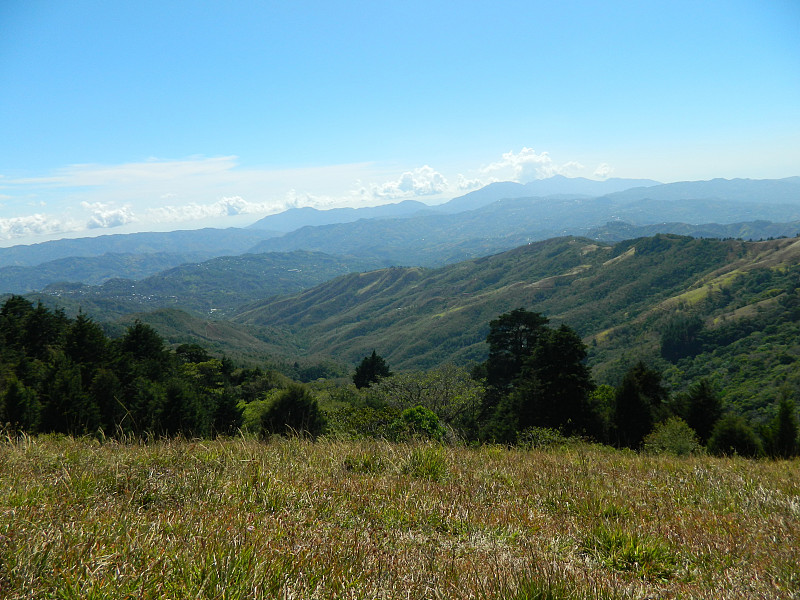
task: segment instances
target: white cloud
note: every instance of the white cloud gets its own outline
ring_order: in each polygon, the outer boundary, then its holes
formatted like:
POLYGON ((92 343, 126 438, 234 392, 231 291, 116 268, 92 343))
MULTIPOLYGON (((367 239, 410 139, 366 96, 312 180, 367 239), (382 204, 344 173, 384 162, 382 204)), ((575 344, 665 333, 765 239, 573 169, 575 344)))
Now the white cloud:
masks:
POLYGON ((460 174, 457 179, 457 187, 458 191, 469 191, 477 189, 483 187, 489 183, 492 183, 494 180, 487 181, 483 179, 477 178, 473 178, 469 179, 464 176, 460 174))
POLYGON ((73 220, 66 218, 60 218, 37 213, 36 214, 19 217, 5 218, 0 218, 0 239, 6 239, 8 240, 30 236, 50 235, 70 232, 80 228, 80 224, 73 220))
POLYGON ((106 204, 98 202, 91 204, 87 202, 82 202, 81 206, 86 209, 92 211, 86 225, 88 229, 105 228, 113 228, 137 221, 128 205, 121 208, 113 208, 106 204))
POLYGON ((250 202, 239 196, 224 197, 214 202, 205 204, 195 203, 190 203, 182 205, 169 205, 146 210, 147 220, 161 223, 168 222, 196 221, 206 219, 252 214, 262 214, 275 209, 275 203, 262 203, 250 202))
POLYGON ((595 176, 604 179, 608 178, 614 170, 611 166, 606 163, 601 163, 595 170, 593 174, 595 176))
POLYGON ((418 196, 430 196, 444 193, 448 188, 448 182, 443 175, 429 166, 425 165, 414 170, 404 172, 399 179, 375 185, 369 187, 370 194, 377 199, 394 199, 418 196))
POLYGON ((542 152, 537 154, 535 150, 524 146, 518 154, 511 151, 503 154, 501 159, 482 168, 481 171, 485 174, 494 174, 494 180, 525 182, 535 179, 547 178, 557 174, 567 176, 576 176, 584 169, 583 165, 575 161, 570 161, 563 164, 556 164, 547 151, 542 152))
MULTIPOLYGON (((584 168, 575 161, 556 163, 548 153, 524 147, 518 152, 511 151, 485 166, 447 174, 428 165, 410 169, 370 163, 335 165, 280 170, 256 167, 242 168, 234 156, 177 160, 149 160, 113 165, 71 165, 38 177, 20 178, 0 177, 0 200, 5 218, 0 219, 0 245, 41 241, 46 237, 74 236, 112 227, 125 232, 165 229, 179 223, 216 227, 244 226, 260 217, 294 207, 309 206, 319 208, 372 206, 417 197, 433 204, 497 181, 522 181, 559 174, 574 176, 584 168)), ((607 165, 600 165, 594 175, 601 176, 611 171, 607 165)))

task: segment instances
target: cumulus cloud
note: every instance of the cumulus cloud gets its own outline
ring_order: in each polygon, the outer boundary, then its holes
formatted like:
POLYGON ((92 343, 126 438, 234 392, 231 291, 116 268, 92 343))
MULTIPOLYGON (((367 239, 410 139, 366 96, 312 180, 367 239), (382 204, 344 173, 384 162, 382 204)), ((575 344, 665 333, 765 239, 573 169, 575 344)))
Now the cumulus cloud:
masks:
POLYGON ((576 176, 585 167, 574 160, 563 164, 556 164, 546 151, 538 153, 533 148, 523 147, 518 154, 512 151, 503 154, 500 160, 483 167, 481 171, 488 175, 494 175, 495 180, 508 180, 522 182, 550 177, 554 175, 576 176))
POLYGON ((448 182, 443 175, 429 166, 425 165, 414 170, 405 172, 396 180, 370 186, 369 190, 372 196, 381 199, 393 199, 417 196, 431 196, 445 192, 448 188, 448 182))
POLYGON ((477 189, 482 187, 494 181, 487 181, 483 179, 479 178, 467 178, 460 174, 457 179, 457 183, 456 185, 458 191, 469 191, 477 189))
POLYGON ((106 204, 98 202, 94 203, 82 202, 81 205, 91 213, 86 225, 88 229, 105 228, 111 228, 121 226, 136 221, 136 219, 129 206, 118 208, 113 208, 106 204))
POLYGON ((193 221, 219 217, 224 217, 251 214, 261 214, 275 209, 274 203, 261 203, 248 201, 239 196, 225 197, 212 203, 203 204, 199 203, 190 203, 182 205, 170 205, 148 209, 147 214, 148 220, 153 220, 157 222, 170 222, 193 221))
POLYGON ((0 218, 0 239, 8 240, 30 236, 49 235, 71 232, 79 228, 79 224, 71 219, 62 218, 58 218, 48 215, 36 213, 38 214, 8 218, 0 218))
POLYGON ((595 170, 593 174, 595 176, 604 179, 609 177, 614 170, 611 166, 606 163, 601 163, 595 170))

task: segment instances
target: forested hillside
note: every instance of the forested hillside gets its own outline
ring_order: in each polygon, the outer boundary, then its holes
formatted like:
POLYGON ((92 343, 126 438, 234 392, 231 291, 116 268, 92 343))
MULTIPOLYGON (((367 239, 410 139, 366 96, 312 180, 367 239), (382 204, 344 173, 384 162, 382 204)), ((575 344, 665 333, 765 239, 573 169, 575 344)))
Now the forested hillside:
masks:
POLYGON ((769 405, 783 386, 798 387, 796 363, 800 357, 800 347, 792 341, 799 315, 795 308, 800 282, 800 242, 796 238, 757 242, 700 239, 661 235, 608 245, 577 238, 562 238, 535 243, 498 255, 436 269, 398 268, 348 275, 290 297, 278 298, 246 309, 234 318, 238 324, 282 329, 308 355, 331 357, 349 364, 376 347, 393 366, 402 369, 428 368, 450 361, 461 365, 485 360, 488 322, 498 314, 520 307, 543 313, 555 324, 568 323, 589 345, 589 363, 598 382, 618 384, 629 365, 642 358, 663 367, 674 390, 685 390, 696 378, 708 376, 728 401, 753 410, 769 405))
POLYGON ((373 260, 357 258, 338 257, 316 252, 296 251, 289 253, 250 254, 215 258, 201 263, 181 265, 137 281, 126 279, 113 279, 100 286, 89 286, 73 284, 53 284, 44 289, 42 296, 59 305, 75 310, 79 307, 95 316, 106 320, 137 312, 166 308, 179 308, 196 314, 221 316, 248 303, 273 296, 292 293, 327 281, 342 274, 378 268, 383 264, 373 260))

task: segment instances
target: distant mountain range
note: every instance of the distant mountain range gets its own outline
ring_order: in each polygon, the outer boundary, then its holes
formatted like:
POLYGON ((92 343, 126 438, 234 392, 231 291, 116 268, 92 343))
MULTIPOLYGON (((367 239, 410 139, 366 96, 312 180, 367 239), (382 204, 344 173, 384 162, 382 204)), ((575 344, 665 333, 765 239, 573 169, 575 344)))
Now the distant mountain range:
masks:
POLYGON ((321 210, 296 208, 264 218, 248 229, 212 229, 108 236, 65 240, 0 249, 0 293, 33 291, 61 281, 97 285, 114 278, 139 280, 169 268, 222 256, 303 251, 322 253, 375 266, 401 265, 434 267, 497 253, 531 242, 566 235, 576 235, 611 241, 658 233, 676 233, 704 237, 739 237, 750 240, 796 234, 800 220, 800 176, 777 180, 716 180, 663 184, 650 180, 611 179, 602 181, 557 176, 523 185, 511 182, 495 183, 435 207, 412 201, 370 208, 321 210))
POLYGON ((558 175, 549 178, 533 181, 526 184, 511 182, 499 182, 490 184, 482 188, 451 200, 437 207, 439 210, 451 213, 471 210, 485 206, 498 200, 527 197, 570 196, 597 197, 633 188, 649 187, 659 185, 658 181, 643 179, 630 179, 612 178, 601 181, 590 180, 585 178, 570 178, 558 175))
POLYGON ((58 259, 72 257, 94 257, 109 254, 148 254, 152 253, 189 254, 210 258, 216 256, 242 254, 259 241, 278 234, 261 230, 246 230, 235 228, 222 229, 206 228, 205 229, 106 235, 88 238, 64 239, 29 245, 20 245, 7 248, 0 248, 0 266, 33 266, 58 259))
POLYGON ((281 232, 290 232, 305 226, 321 226, 340 223, 348 223, 363 219, 406 217, 431 210, 431 206, 415 201, 408 200, 395 204, 390 204, 373 207, 357 208, 342 208, 321 210, 310 207, 292 208, 280 213, 265 217, 250 226, 250 228, 281 232))

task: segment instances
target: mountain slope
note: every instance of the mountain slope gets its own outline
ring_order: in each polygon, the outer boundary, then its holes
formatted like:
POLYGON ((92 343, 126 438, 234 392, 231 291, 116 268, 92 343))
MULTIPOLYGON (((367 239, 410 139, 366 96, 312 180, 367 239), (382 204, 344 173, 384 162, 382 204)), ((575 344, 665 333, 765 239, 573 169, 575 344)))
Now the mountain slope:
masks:
POLYGON ((99 285, 112 278, 140 279, 185 263, 199 262, 207 258, 206 252, 172 254, 160 252, 131 254, 107 254, 100 256, 63 258, 33 266, 12 266, 0 267, 0 293, 15 293, 20 294, 42 289, 51 284, 58 282, 80 282, 90 285, 99 285))
MULTIPOLYGON (((288 298, 279 298, 242 312, 235 320, 255 325, 288 326, 306 336, 309 352, 329 351, 350 360, 375 346, 382 349, 393 364, 404 367, 432 365, 449 357, 458 360, 479 359, 485 351, 482 345, 489 321, 498 314, 518 306, 541 306, 548 315, 576 327, 585 336, 619 323, 621 313, 634 311, 638 302, 645 307, 657 297, 678 293, 701 274, 724 264, 732 247, 741 247, 742 242, 719 243, 683 238, 678 248, 670 241, 664 251, 648 258, 649 252, 631 253, 635 260, 624 260, 629 256, 613 247, 583 239, 561 238, 531 244, 499 255, 468 261, 434 270, 400 268, 346 276, 288 298), (714 249, 712 261, 705 251, 697 255, 697 245, 714 249), (668 254, 681 253, 680 259, 668 254)), ((642 249, 656 242, 640 241, 642 249)))
POLYGON ((520 306, 546 314, 553 324, 566 323, 576 329, 590 345, 590 363, 599 382, 617 383, 625 368, 643 358, 664 369, 670 383, 679 391, 700 376, 710 376, 729 402, 763 412, 783 384, 800 388, 800 300, 800 239, 785 239, 762 242, 698 239, 669 235, 660 235, 609 245, 576 238, 559 238, 531 244, 501 254, 435 269, 397 268, 348 275, 295 295, 252 305, 235 317, 235 322, 257 329, 264 327, 283 330, 306 355, 326 356, 352 364, 375 348, 396 370, 426 368, 446 362, 466 363, 485 359, 488 322, 500 314, 520 306), (662 356, 663 335, 678 323, 698 321, 697 344, 690 352, 668 359, 662 356), (760 353, 755 372, 733 355, 722 361, 717 357, 736 345, 745 356, 760 353), (781 346, 763 348, 763 332, 772 326, 781 346))
POLYGON ((214 313, 222 315, 246 303, 272 296, 293 293, 321 283, 346 273, 371 269, 382 266, 376 261, 337 257, 320 253, 297 251, 290 253, 274 253, 215 258, 201 263, 181 265, 138 281, 114 278, 100 286, 88 286, 77 284, 57 284, 46 287, 42 295, 74 310, 77 306, 104 319, 130 313, 169 307, 175 307, 206 315, 214 313))
POLYGON ((612 193, 607 195, 615 202, 629 202, 646 199, 661 201, 670 201, 694 199, 711 199, 738 202, 776 204, 800 204, 800 176, 774 180, 728 179, 716 179, 705 181, 695 181, 679 182, 647 187, 638 187, 612 193))

